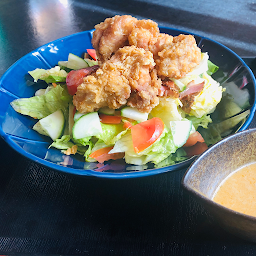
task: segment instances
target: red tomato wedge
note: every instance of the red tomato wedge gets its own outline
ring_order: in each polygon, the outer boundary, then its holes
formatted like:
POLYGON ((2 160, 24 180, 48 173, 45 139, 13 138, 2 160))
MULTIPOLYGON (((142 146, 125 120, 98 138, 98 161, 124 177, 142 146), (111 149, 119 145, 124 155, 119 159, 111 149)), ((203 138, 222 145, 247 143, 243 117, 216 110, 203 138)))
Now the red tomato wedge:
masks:
POLYGON ((103 163, 105 161, 112 159, 114 160, 123 158, 124 157, 124 153, 118 153, 108 154, 109 151, 113 149, 113 146, 109 147, 107 147, 99 149, 95 151, 89 155, 90 157, 96 159, 99 163, 103 163))
POLYGON ((208 147, 206 143, 202 142, 197 142, 196 144, 190 147, 185 147, 184 150, 186 151, 187 155, 187 156, 191 157, 195 155, 199 155, 208 149, 208 147))
POLYGON ((190 135, 186 142, 183 146, 184 147, 189 147, 194 145, 198 142, 204 142, 204 140, 201 134, 197 131, 191 134, 190 135))
POLYGON ((164 124, 162 120, 159 118, 155 117, 151 119, 143 122, 142 122, 131 127, 131 131, 133 144, 135 153, 138 153, 142 151, 154 143, 161 135, 164 129, 164 124))
POLYGON ((95 49, 87 49, 87 52, 96 62, 97 58, 95 49))
POLYGON ((77 70, 73 70, 69 72, 66 78, 66 82, 68 91, 70 95, 74 95, 76 93, 77 89, 77 88, 81 83, 82 85, 83 79, 84 77, 90 74, 94 71, 98 69, 99 66, 96 65, 94 66, 82 69, 77 70))
POLYGON ((103 114, 100 114, 99 117, 100 117, 100 121, 103 123, 108 124, 117 124, 121 123, 121 116, 115 116, 103 114))

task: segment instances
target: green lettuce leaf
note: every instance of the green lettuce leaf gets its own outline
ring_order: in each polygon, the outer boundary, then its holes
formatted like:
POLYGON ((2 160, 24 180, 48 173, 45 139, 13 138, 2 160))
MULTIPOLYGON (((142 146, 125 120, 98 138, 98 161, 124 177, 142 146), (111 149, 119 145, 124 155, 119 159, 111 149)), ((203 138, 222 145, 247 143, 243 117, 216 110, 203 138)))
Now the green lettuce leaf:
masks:
POLYGON ((61 69, 59 66, 56 66, 50 69, 40 69, 38 68, 32 71, 27 72, 34 78, 34 82, 36 82, 39 80, 43 80, 47 82, 47 83, 60 82, 65 82, 66 80, 67 73, 66 71, 61 69))
POLYGON ((80 140, 72 141, 72 139, 70 135, 64 135, 59 139, 58 139, 52 143, 49 147, 49 148, 54 147, 54 148, 62 150, 62 152, 75 145, 77 146, 77 153, 86 157, 91 153, 91 151, 93 144, 90 140, 91 137, 84 138, 80 140))
POLYGON ((107 124, 101 123, 102 131, 102 133, 96 136, 99 140, 101 140, 107 145, 112 145, 116 143, 127 131, 127 129, 125 130, 123 129, 123 125, 121 124, 107 124))
POLYGON ((213 74, 218 71, 219 67, 211 62, 212 61, 208 60, 208 69, 207 74, 211 76, 213 74))
POLYGON ((92 149, 94 145, 94 142, 91 136, 87 137, 81 139, 73 140, 76 146, 77 144, 78 148, 78 153, 84 156, 86 160, 86 158, 91 154, 92 149))
POLYGON ((62 77, 53 75, 50 75, 44 79, 46 83, 49 83, 47 84, 51 83, 66 82, 66 77, 62 77))
POLYGON ((206 129, 207 128, 209 123, 212 123, 212 119, 211 119, 210 115, 204 115, 200 118, 198 118, 194 116, 188 116, 185 118, 189 120, 193 122, 192 123, 195 129, 197 130, 199 126, 200 126, 206 129))
POLYGON ((41 119, 53 113, 59 109, 60 109, 64 112, 65 118, 68 116, 68 104, 73 101, 72 100, 72 96, 69 95, 67 91, 66 86, 62 86, 58 85, 45 94, 40 96, 36 96, 29 98, 23 98, 17 99, 11 102, 11 106, 13 107, 15 111, 24 115, 27 115, 32 117, 36 119, 41 119))
POLYGON ((172 154, 168 157, 159 163, 154 165, 156 166, 154 167, 159 168, 169 166, 186 160, 188 159, 186 151, 182 148, 178 148, 176 152, 173 154, 172 154))
POLYGON ((89 156, 89 155, 95 151, 100 149, 102 148, 109 147, 109 145, 105 144, 104 141, 103 141, 99 139, 94 145, 91 150, 90 153, 90 154, 86 154, 85 156, 85 160, 88 162, 96 162, 96 160, 90 157, 89 156))
POLYGON ((63 135, 60 139, 55 139, 57 140, 53 142, 49 147, 49 148, 53 147, 61 150, 65 150, 69 148, 70 148, 75 145, 71 140, 71 136, 67 135, 63 135))
POLYGON ((227 119, 218 123, 214 123, 210 124, 207 130, 201 129, 200 132, 204 139, 208 146, 216 143, 226 136, 230 134, 235 131, 232 129, 238 130, 239 127, 245 122, 246 118, 250 113, 250 110, 246 110, 246 111, 227 119))

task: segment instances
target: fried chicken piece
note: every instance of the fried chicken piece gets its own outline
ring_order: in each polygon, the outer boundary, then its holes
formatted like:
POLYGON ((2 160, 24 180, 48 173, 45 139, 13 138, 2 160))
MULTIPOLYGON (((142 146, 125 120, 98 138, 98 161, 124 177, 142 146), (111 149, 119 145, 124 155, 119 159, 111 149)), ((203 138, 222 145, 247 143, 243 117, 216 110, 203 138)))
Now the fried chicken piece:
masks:
POLYGON ((154 43, 149 46, 149 50, 153 53, 155 59, 159 58, 158 53, 159 52, 160 52, 166 47, 168 47, 168 45, 171 45, 173 41, 173 36, 167 34, 161 33, 159 33, 154 43))
POLYGON ((111 18, 108 18, 103 22, 95 26, 95 30, 93 34, 92 44, 97 53, 97 56, 100 62, 102 63, 107 60, 120 48, 128 44, 128 36, 132 30, 135 26, 137 19, 129 15, 125 15, 121 16, 117 15, 111 18))
POLYGON ((77 110, 81 113, 85 113, 97 111, 99 109, 107 106, 111 108, 116 109, 120 107, 125 104, 130 95, 131 91, 128 80, 123 76, 122 76, 118 70, 113 70, 111 73, 111 66, 105 65, 103 69, 99 69, 94 75, 90 75, 84 78, 84 82, 78 86, 76 95, 73 96, 73 103, 77 110))
POLYGON ((149 47, 155 43, 158 37, 159 33, 159 29, 157 23, 151 20, 138 20, 134 28, 129 35, 128 39, 129 41, 129 45, 133 45, 137 47, 142 48, 145 50, 149 50, 149 47))
POLYGON ((73 98, 73 102, 79 112, 84 113, 96 111, 100 108, 107 106, 114 109, 117 109, 126 104, 137 108, 143 112, 147 111, 148 113, 158 102, 157 93, 161 83, 158 79, 155 72, 151 72, 155 64, 152 53, 143 49, 132 46, 126 46, 121 48, 112 56, 110 60, 106 61, 102 66, 94 75, 90 75, 84 78, 84 82, 78 86, 76 95, 73 98), (135 100, 135 97, 140 98, 135 100))
POLYGON ((135 27, 130 34, 128 38, 129 42, 129 45, 135 45, 136 47, 143 48, 143 49, 151 51, 153 53, 154 59, 158 58, 158 52, 162 51, 166 46, 171 44, 174 38, 170 35, 162 33, 160 33, 157 23, 151 20, 138 20, 135 27))
POLYGON ((159 102, 158 93, 161 86, 161 80, 157 77, 157 73, 155 69, 154 69, 149 73, 151 74, 146 74, 145 72, 140 75, 142 79, 139 80, 142 81, 143 79, 143 83, 139 83, 140 86, 136 88, 132 86, 132 92, 130 97, 128 100, 127 105, 136 108, 142 112, 146 112, 149 113, 159 102))
POLYGON ((181 34, 181 35, 174 37, 172 44, 166 45, 164 49, 160 52, 158 52, 159 59, 156 60, 156 66, 158 73, 159 77, 165 77, 179 79, 183 77, 199 64, 201 59, 201 50, 197 46, 195 39, 192 35, 185 35, 181 34))
POLYGON ((155 44, 157 40, 160 33, 157 23, 151 20, 139 20, 129 15, 118 16, 118 15, 112 18, 108 18, 103 22, 95 26, 95 30, 93 34, 92 44, 97 53, 100 62, 102 63, 110 58, 118 49, 128 45, 132 46, 132 45, 149 51, 149 47, 155 44))

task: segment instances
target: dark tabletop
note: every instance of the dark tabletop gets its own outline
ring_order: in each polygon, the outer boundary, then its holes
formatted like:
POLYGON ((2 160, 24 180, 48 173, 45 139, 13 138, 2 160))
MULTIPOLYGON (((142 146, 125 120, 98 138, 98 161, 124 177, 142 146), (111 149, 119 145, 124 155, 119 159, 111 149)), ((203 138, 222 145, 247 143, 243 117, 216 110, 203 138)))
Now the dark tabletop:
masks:
MULTIPOLYGON (((0 139, 0 254, 41 254, 72 255, 80 254, 89 255, 256 255, 256 245, 237 238, 223 231, 203 208, 181 188, 180 183, 184 170, 138 179, 114 180, 73 176, 43 167, 21 156, 0 139)), ((151 18, 161 25, 188 31, 219 41, 233 50, 241 56, 256 56, 256 5, 254 1, 222 0, 204 1, 168 0, 129 0, 125 1, 113 0, 74 1, 70 0, 0 0, 0 76, 19 58, 40 46, 61 37, 93 28, 95 24, 117 14, 130 14, 138 18, 151 18)), ((255 119, 249 127, 256 126, 255 119)))

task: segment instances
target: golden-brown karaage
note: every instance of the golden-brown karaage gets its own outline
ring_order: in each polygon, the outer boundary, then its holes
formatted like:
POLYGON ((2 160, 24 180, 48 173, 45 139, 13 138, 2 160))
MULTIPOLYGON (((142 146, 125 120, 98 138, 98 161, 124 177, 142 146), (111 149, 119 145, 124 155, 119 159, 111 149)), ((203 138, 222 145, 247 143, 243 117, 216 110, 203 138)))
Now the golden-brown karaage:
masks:
POLYGON ((160 77, 165 77, 178 79, 183 77, 199 64, 201 60, 201 52, 199 47, 198 49, 195 39, 192 35, 185 35, 181 34, 181 35, 174 37, 172 43, 165 46, 165 48, 161 52, 157 52, 159 57, 156 61, 156 68, 160 77))
POLYGON ((84 113, 96 111, 100 108, 107 106, 114 109, 117 109, 126 104, 135 107, 143 112, 149 112, 154 106, 158 104, 158 90, 161 85, 161 81, 157 78, 155 70, 152 74, 152 70, 155 65, 152 53, 141 48, 138 48, 134 46, 127 46, 122 48, 121 48, 112 56, 110 60, 106 61, 97 72, 93 75, 88 76, 84 78, 84 82, 77 88, 77 92, 73 99, 73 102, 79 112, 84 113))
MULTIPOLYGON (((80 113, 84 113, 91 112, 107 106, 114 109, 117 109, 124 105, 132 106, 143 112, 150 112, 159 102, 159 97, 168 97, 179 98, 179 88, 170 80, 173 78, 178 79, 183 77, 199 64, 201 57, 201 52, 197 45, 193 35, 181 35, 174 37, 168 34, 160 33, 157 23, 151 20, 139 20, 129 15, 125 15, 121 16, 117 15, 95 26, 95 30, 93 34, 92 43, 97 53, 99 61, 100 67, 95 74, 85 77, 83 83, 78 87, 77 92, 73 99, 74 104, 80 113)), ((184 98, 183 103, 190 106, 191 99, 184 98)))

